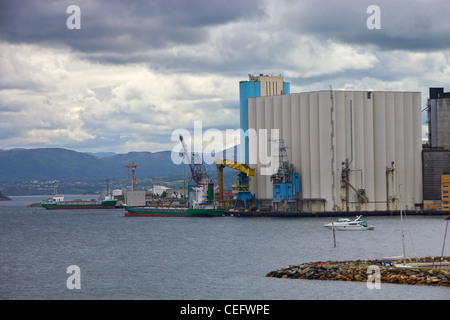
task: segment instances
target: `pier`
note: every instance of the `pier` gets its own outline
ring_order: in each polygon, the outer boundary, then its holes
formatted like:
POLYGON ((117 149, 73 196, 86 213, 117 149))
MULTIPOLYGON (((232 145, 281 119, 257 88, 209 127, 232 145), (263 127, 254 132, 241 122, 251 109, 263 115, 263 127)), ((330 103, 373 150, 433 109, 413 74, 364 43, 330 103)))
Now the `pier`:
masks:
MULTIPOLYGON (((318 212, 310 212, 300 211, 296 212, 280 211, 262 211, 226 211, 224 215, 226 216, 249 217, 299 217, 310 218, 333 217, 335 218, 340 217, 355 217, 361 215, 365 217, 388 216, 400 216, 400 211, 366 211, 362 212, 350 211, 340 211, 336 212, 332 211, 318 212)), ((403 214, 410 216, 448 216, 448 212, 439 211, 433 210, 435 211, 412 211, 403 211, 403 214)))

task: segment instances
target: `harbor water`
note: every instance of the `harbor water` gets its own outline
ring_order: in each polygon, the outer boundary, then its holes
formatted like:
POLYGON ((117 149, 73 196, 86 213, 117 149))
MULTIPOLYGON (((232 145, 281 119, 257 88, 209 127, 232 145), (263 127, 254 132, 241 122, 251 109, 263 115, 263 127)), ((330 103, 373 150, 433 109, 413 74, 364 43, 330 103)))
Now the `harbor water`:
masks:
MULTIPOLYGON (((23 197, 0 202, 0 299, 85 299, 218 300, 229 299, 234 300, 333 299, 392 300, 429 299, 450 300, 450 291, 448 287, 417 286, 382 283, 379 289, 369 288, 364 282, 352 282, 266 278, 268 272, 288 265, 314 261, 339 260, 375 259, 387 256, 396 256, 402 254, 401 225, 399 217, 364 217, 369 224, 375 225, 375 231, 336 232, 336 248, 334 244, 332 232, 322 226, 333 221, 329 218, 276 218, 264 217, 252 218, 234 217, 192 218, 124 217, 124 209, 102 210, 46 210, 40 207, 26 207, 31 203, 40 202, 44 197, 23 197), (68 283, 73 274, 68 270, 68 266, 77 266, 79 289, 70 289, 68 283)), ((441 256, 446 222, 442 216, 409 216, 403 225, 407 256, 441 256)), ((450 255, 449 236, 444 255, 450 255)))

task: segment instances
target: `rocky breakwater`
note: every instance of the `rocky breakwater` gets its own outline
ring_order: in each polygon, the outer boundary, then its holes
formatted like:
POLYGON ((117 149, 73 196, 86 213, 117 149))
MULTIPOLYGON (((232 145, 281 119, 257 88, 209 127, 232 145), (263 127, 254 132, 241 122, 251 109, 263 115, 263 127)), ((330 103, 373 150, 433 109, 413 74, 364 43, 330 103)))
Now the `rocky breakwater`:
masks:
POLYGON ((417 258, 414 262, 410 260, 405 261, 409 267, 397 267, 393 265, 402 262, 398 261, 370 260, 338 261, 322 261, 293 265, 270 272, 265 276, 270 277, 296 279, 327 280, 367 282, 370 275, 375 276, 377 272, 381 283, 394 283, 416 285, 446 286, 450 287, 450 267, 449 265, 450 257, 444 257, 441 265, 441 259, 433 257, 426 257, 424 258, 417 258), (422 264, 427 264, 434 265, 434 267, 423 267, 422 264), (416 266, 411 266, 417 262, 416 266), (440 264, 442 268, 439 268, 440 264))

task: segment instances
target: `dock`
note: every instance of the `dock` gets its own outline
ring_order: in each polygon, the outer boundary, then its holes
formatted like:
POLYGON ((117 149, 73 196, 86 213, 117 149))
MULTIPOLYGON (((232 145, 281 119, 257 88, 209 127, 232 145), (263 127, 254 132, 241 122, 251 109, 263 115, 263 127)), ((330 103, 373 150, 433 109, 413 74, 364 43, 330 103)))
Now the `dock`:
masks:
MULTIPOLYGON (((360 211, 362 212, 354 211, 344 211, 332 212, 328 211, 320 212, 303 212, 269 211, 237 211, 229 210, 225 212, 224 216, 247 217, 282 217, 303 218, 342 217, 354 217, 360 215, 365 217, 388 216, 400 216, 400 211, 360 211)), ((402 212, 408 216, 448 216, 448 212, 438 211, 412 211, 404 211, 402 212)))

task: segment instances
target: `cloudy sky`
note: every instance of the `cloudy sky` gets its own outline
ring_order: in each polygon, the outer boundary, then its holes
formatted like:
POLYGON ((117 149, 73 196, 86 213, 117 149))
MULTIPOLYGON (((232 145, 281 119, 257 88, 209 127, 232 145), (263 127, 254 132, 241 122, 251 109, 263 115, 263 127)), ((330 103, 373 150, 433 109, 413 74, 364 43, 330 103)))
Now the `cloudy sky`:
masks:
POLYGON ((380 90, 421 91, 424 107, 429 87, 443 87, 450 92, 450 0, 401 1, 361 0, 131 0, 0 0, 0 149, 18 148, 61 147, 81 151, 111 151, 115 152, 171 150, 175 144, 170 138, 175 129, 192 129, 195 120, 201 120, 203 128, 234 129, 239 128, 239 81, 248 79, 248 74, 282 74, 291 84, 291 92, 329 89, 380 90), (374 22, 367 9, 371 4, 380 7, 380 29, 368 29, 367 20, 374 22), (80 9, 80 29, 68 29, 67 21, 74 22, 70 5, 77 5, 80 9))

